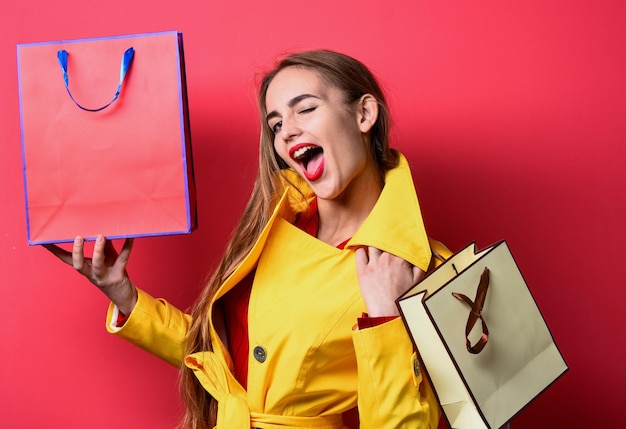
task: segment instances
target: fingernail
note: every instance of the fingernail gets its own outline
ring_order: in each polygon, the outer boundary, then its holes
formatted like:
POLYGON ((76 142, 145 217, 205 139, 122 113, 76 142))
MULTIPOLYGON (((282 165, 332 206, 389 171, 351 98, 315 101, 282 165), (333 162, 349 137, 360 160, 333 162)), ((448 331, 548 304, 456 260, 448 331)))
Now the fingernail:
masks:
POLYGON ((98 235, 97 238, 97 243, 99 243, 99 244, 103 242, 104 238, 102 235, 98 235))
POLYGON ((82 237, 78 236, 77 236, 74 241, 74 244, 79 245, 82 243, 82 237))

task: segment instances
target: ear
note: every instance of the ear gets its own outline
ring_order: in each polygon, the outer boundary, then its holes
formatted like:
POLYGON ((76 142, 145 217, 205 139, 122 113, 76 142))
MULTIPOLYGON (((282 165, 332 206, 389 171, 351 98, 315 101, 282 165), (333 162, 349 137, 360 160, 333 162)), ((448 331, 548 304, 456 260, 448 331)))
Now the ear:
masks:
POLYGON ((372 94, 365 94, 357 101, 357 113, 358 125, 362 133, 366 133, 369 132, 376 122, 378 117, 379 108, 378 101, 372 94))

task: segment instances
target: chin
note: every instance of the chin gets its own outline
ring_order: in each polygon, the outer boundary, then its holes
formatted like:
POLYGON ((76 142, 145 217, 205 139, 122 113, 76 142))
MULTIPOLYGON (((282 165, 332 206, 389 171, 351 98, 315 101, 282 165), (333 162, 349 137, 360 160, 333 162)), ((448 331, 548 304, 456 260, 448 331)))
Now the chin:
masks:
POLYGON ((341 191, 335 188, 330 189, 326 186, 317 186, 314 184, 310 184, 314 192, 318 199, 327 200, 335 200, 341 197, 341 191))

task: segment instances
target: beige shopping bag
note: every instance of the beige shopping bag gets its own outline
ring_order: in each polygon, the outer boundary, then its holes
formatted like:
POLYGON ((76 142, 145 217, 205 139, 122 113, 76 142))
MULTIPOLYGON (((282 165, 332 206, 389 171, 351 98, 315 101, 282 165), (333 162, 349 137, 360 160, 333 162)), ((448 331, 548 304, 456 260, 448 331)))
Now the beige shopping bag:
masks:
POLYGON ((401 314, 422 360, 450 427, 459 429, 499 428, 561 376, 568 368, 505 241, 502 241, 479 252, 473 243, 451 257, 421 282, 397 300, 401 314))

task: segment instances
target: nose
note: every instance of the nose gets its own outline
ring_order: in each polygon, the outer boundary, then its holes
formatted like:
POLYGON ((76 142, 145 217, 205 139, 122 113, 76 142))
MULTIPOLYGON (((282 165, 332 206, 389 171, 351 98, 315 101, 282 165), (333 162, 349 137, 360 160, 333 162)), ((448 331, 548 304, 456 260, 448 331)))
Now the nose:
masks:
POLYGON ((293 117, 283 117, 281 128, 279 133, 282 139, 286 142, 288 142, 294 138, 301 134, 302 131, 293 117))

